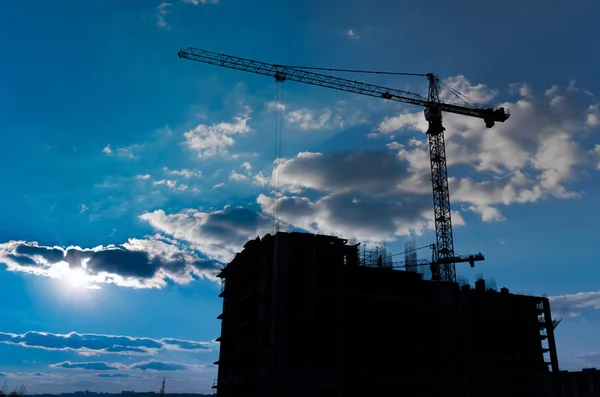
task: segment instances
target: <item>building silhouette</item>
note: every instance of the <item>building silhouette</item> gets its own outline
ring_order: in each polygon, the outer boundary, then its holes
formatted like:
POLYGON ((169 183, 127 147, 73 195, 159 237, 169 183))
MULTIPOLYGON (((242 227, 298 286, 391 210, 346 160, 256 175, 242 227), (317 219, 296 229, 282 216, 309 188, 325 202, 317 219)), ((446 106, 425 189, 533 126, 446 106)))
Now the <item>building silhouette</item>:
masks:
POLYGON ((550 374, 559 372, 548 298, 510 294, 506 288, 499 292, 486 288, 484 280, 478 280, 475 288, 425 280, 416 272, 361 265, 357 247, 340 238, 329 236, 282 232, 249 241, 219 275, 223 280, 223 312, 218 318, 222 320, 218 377, 216 386, 218 397, 349 396, 551 396, 550 374))
POLYGON ((596 397, 600 396, 600 371, 595 368, 585 368, 580 371, 560 371, 560 392, 559 396, 564 397, 596 397))

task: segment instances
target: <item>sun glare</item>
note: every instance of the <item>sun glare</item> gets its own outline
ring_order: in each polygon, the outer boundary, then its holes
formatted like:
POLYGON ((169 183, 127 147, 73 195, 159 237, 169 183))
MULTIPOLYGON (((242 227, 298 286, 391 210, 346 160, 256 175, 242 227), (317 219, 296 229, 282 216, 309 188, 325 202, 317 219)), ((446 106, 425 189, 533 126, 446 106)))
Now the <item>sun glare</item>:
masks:
POLYGON ((68 285, 72 288, 84 288, 88 285, 90 280, 88 275, 85 270, 81 269, 73 269, 66 275, 64 279, 68 285))

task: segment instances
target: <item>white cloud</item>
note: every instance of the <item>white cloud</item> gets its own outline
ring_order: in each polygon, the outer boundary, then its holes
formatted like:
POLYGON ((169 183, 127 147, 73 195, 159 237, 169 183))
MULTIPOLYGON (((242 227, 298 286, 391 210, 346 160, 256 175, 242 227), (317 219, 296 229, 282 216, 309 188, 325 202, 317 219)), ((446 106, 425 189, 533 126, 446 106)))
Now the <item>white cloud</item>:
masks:
MULTIPOLYGON (((337 105, 333 110, 328 108, 319 109, 300 108, 286 112, 284 116, 287 123, 292 125, 296 125, 301 129, 305 131, 314 130, 331 130, 337 128, 346 128, 365 123, 367 122, 360 109, 351 109, 346 106, 344 101, 338 101, 337 105)), ((285 104, 274 101, 267 103, 267 110, 273 110, 284 111, 288 109, 285 104)))
POLYGON ((577 354, 570 357, 574 359, 584 363, 587 367, 591 367, 596 366, 600 364, 600 352, 596 351, 597 352, 591 352, 579 354, 577 354))
POLYGON ((136 178, 139 179, 145 180, 149 180, 151 176, 149 174, 146 174, 142 175, 136 175, 136 178))
POLYGON ((222 182, 220 183, 215 184, 212 188, 215 189, 221 188, 225 186, 225 183, 222 182))
MULTIPOLYGON (((166 21, 166 17, 169 12, 169 10, 173 5, 173 3, 162 1, 155 9, 156 24, 160 28, 170 29, 171 28, 170 24, 166 21)), ((206 4, 210 3, 214 4, 218 4, 220 2, 217 0, 181 0, 181 2, 194 5, 206 4)))
POLYGON ((287 122, 291 124, 297 124, 303 130, 315 130, 332 128, 330 122, 332 115, 332 111, 329 109, 325 109, 319 112, 319 111, 303 108, 286 113, 285 117, 287 122))
POLYGON ((222 211, 204 212, 192 209, 188 209, 174 214, 167 214, 162 210, 141 214, 140 219, 146 221, 157 230, 175 238, 189 243, 192 247, 209 256, 222 262, 228 262, 243 246, 251 238, 262 236, 271 230, 272 224, 266 217, 251 210, 239 207, 226 206, 222 211))
POLYGON ((114 151, 108 144, 102 151, 102 153, 107 156, 117 156, 130 159, 138 159, 139 157, 134 154, 133 151, 141 149, 142 145, 136 144, 125 147, 115 149, 114 151))
POLYGON ((154 338, 82 333, 72 332, 65 334, 61 334, 33 331, 29 331, 23 334, 0 332, 0 343, 23 346, 21 347, 60 351, 72 351, 85 356, 104 354, 145 355, 155 354, 160 350, 178 350, 192 352, 207 352, 212 350, 212 344, 208 342, 191 341, 172 338, 152 339, 154 338))
POLYGON ((89 206, 88 208, 85 204, 80 204, 77 206, 79 210, 79 212, 83 214, 84 213, 88 210, 89 210, 89 206))
POLYGON ((165 18, 168 12, 168 9, 173 5, 170 3, 166 2, 162 2, 156 7, 155 11, 156 19, 157 26, 161 28, 168 28, 170 27, 168 23, 166 22, 165 18))
POLYGON ((246 171, 250 171, 252 168, 252 166, 250 162, 247 161, 241 164, 242 169, 243 167, 246 171))
POLYGON ((594 105, 590 105, 588 109, 587 121, 587 125, 590 127, 596 127, 600 126, 600 105, 596 104, 594 105))
POLYGON ((159 180, 153 182, 153 185, 165 185, 169 187, 170 188, 175 188, 177 184, 177 181, 171 180, 159 180))
MULTIPOLYGON (((444 114, 447 157, 450 175, 452 176, 452 166, 459 164, 467 165, 478 172, 469 177, 450 178, 450 190, 453 203, 463 203, 466 208, 480 214, 487 221, 503 219, 499 206, 537 201, 546 197, 554 197, 563 199, 578 197, 581 192, 569 190, 569 184, 579 176, 577 170, 596 164, 591 151, 583 149, 586 130, 590 128, 589 123, 590 105, 593 109, 597 104, 587 105, 595 99, 586 91, 571 84, 566 87, 554 86, 542 95, 536 95, 527 85, 513 85, 511 90, 519 96, 518 101, 500 105, 511 110, 511 118, 504 123, 499 123, 491 129, 486 129, 482 120, 453 114, 444 114)), ((398 151, 399 156, 409 161, 415 179, 425 188, 429 177, 429 171, 426 136, 411 139, 408 146, 403 145, 389 148, 398 151)), ((420 111, 413 113, 404 113, 396 117, 387 118, 380 123, 379 132, 388 134, 403 128, 424 132, 428 128, 423 115, 420 111)), ((448 80, 451 85, 479 101, 489 100, 497 94, 482 85, 472 86, 462 75, 448 80)))
POLYGON ((76 287, 90 287, 105 283, 134 288, 161 288, 167 285, 167 279, 180 284, 186 284, 194 280, 194 276, 216 280, 216 274, 221 267, 217 263, 200 259, 194 252, 182 245, 166 242, 158 236, 142 239, 131 239, 119 246, 111 245, 84 249, 76 246, 62 247, 41 246, 37 242, 11 241, 0 245, 0 263, 4 263, 9 271, 15 271, 77 283, 76 287))
POLYGON ((167 167, 163 167, 163 171, 166 173, 171 175, 182 176, 186 178, 201 178, 202 176, 202 172, 198 170, 190 170, 186 169, 176 170, 172 170, 167 167))
POLYGON ((378 129, 379 133, 389 134, 404 128, 423 130, 427 130, 427 122, 424 118, 423 113, 403 113, 399 115, 392 117, 387 117, 379 124, 378 129))
MULTIPOLYGON (((442 80, 444 84, 464 95, 469 100, 474 102, 486 104, 496 97, 498 94, 498 90, 489 89, 486 85, 482 84, 472 85, 464 75, 459 75, 442 80)), ((451 101, 468 102, 460 99, 449 90, 442 86, 440 94, 440 98, 442 101, 449 100, 451 101)))
POLYGON ((185 140, 184 143, 189 149, 196 151, 199 158, 218 156, 229 156, 228 149, 235 144, 234 136, 248 133, 252 131, 248 123, 250 119, 250 112, 247 108, 245 113, 235 117, 232 123, 223 122, 209 125, 205 124, 201 124, 191 130, 184 133, 185 140))
POLYGON ((267 109, 271 111, 285 111, 286 109, 286 105, 283 103, 276 101, 272 101, 267 103, 267 109))
MULTIPOLYGON (((206 4, 210 2, 207 0, 181 0, 185 3, 196 5, 196 6, 200 4, 206 4)), ((211 0, 210 3, 217 4, 219 3, 219 0, 211 0)))
POLYGON ((353 29, 347 29, 346 31, 346 35, 351 38, 356 39, 360 38, 353 29))
POLYGON ((599 171, 600 169, 600 144, 596 144, 595 147, 592 152, 597 158, 597 159, 598 162, 596 167, 599 171))
POLYGON ((593 309, 600 310, 600 291, 595 291, 593 292, 583 292, 549 297, 551 305, 551 310, 553 314, 559 317, 576 317, 581 315, 583 311, 593 309))
POLYGON ((245 175, 238 173, 234 170, 232 170, 229 176, 229 180, 238 181, 243 181, 249 179, 245 175))
POLYGON ((148 360, 150 361, 139 362, 127 365, 122 363, 114 362, 92 361, 94 362, 73 362, 67 361, 49 365, 52 368, 65 369, 74 370, 99 371, 115 371, 128 370, 153 371, 180 371, 199 370, 214 369, 214 365, 193 365, 174 362, 169 362, 154 360, 148 360))
POLYGON ((256 175, 254 176, 253 181, 255 184, 261 186, 265 186, 269 184, 270 182, 270 178, 264 175, 262 171, 261 171, 256 175))
POLYGON ((164 179, 162 180, 155 181, 154 180, 153 185, 158 186, 166 186, 171 189, 182 191, 188 190, 189 186, 186 184, 179 183, 179 181, 175 180, 168 180, 164 179))

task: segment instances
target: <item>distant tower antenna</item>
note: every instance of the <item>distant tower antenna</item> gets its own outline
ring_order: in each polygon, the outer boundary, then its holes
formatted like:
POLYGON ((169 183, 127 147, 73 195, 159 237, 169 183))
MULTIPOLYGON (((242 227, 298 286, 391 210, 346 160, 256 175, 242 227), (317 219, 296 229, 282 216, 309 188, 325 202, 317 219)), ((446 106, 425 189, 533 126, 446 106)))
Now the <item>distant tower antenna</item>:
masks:
POLYGON ((165 389, 166 377, 163 377, 163 379, 159 394, 162 397, 165 395, 165 389))

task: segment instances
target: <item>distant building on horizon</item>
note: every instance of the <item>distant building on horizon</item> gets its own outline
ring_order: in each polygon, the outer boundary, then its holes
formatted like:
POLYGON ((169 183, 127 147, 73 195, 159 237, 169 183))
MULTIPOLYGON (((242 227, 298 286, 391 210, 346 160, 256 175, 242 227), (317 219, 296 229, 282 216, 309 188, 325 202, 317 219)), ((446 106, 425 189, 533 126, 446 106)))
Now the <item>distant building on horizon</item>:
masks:
POLYGON ((560 371, 560 397, 596 397, 600 396, 600 371, 595 368, 585 368, 580 371, 560 371))
POLYGON ((416 272, 360 266, 357 245, 348 245, 346 240, 331 236, 281 232, 246 242, 243 249, 219 275, 223 280, 223 312, 218 318, 222 320, 218 377, 215 387, 218 397, 297 397, 410 396, 509 396, 513 397, 552 396, 551 374, 559 371, 549 302, 547 298, 511 294, 505 288, 498 292, 486 288, 485 280, 478 280, 474 289, 454 283, 426 281, 416 272))

